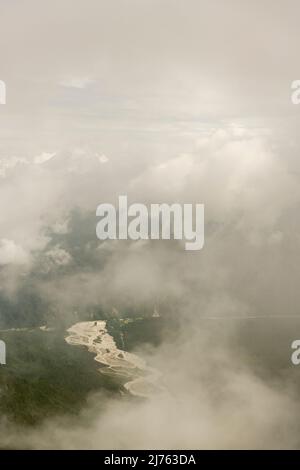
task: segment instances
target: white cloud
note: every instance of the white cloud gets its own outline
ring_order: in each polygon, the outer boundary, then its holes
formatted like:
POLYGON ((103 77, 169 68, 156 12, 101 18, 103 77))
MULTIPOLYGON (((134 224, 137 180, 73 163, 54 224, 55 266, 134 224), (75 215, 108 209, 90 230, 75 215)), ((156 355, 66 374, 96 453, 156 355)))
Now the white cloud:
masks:
POLYGON ((97 157, 100 163, 103 164, 107 163, 109 160, 109 159, 106 155, 102 154, 101 155, 97 155, 97 157))
POLYGON ((29 261, 29 254, 24 250, 22 246, 18 245, 12 240, 4 239, 0 239, 0 265, 11 265, 9 264, 20 265, 27 264, 29 261))
POLYGON ((69 264, 71 260, 72 259, 70 254, 65 250, 57 246, 52 249, 46 252, 46 256, 54 263, 59 266, 64 266, 69 264))
POLYGON ((61 86, 69 88, 84 89, 94 82, 94 80, 90 78, 86 77, 72 77, 62 80, 60 83, 61 86))
POLYGON ((43 152, 43 153, 39 155, 34 158, 34 162, 37 164, 42 164, 52 159, 56 154, 56 152, 52 153, 43 152))

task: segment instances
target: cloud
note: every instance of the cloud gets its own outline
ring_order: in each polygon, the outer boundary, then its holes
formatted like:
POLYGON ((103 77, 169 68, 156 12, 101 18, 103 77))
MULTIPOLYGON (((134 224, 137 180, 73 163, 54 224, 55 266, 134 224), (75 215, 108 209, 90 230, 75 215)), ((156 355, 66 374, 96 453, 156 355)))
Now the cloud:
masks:
POLYGON ((104 164, 108 162, 109 160, 109 159, 106 155, 102 154, 103 155, 97 155, 98 159, 101 164, 104 164))
POLYGON ((82 311, 101 305, 105 310, 152 309, 158 302, 172 323, 181 325, 174 341, 165 333, 163 345, 155 349, 137 351, 162 370, 169 394, 142 403, 107 400, 94 395, 76 422, 61 416, 28 433, 15 428, 1 432, 1 444, 38 447, 176 448, 299 447, 297 397, 299 390, 294 371, 285 366, 277 372, 278 360, 273 348, 274 318, 283 318, 280 326, 284 360, 288 361, 289 342, 284 335, 285 328, 295 336, 297 330, 286 319, 298 316, 300 267, 298 262, 300 245, 299 193, 299 108, 290 104, 290 84, 298 75, 295 44, 299 43, 298 1, 272 2, 207 1, 191 0, 188 5, 170 0, 120 1, 78 0, 54 0, 46 5, 36 0, 3 4, 0 22, 0 39, 8 48, 2 59, 1 72, 9 88, 10 102, 1 108, 0 149, 0 265, 1 295, 15 298, 29 282, 34 293, 60 312, 64 319, 79 306, 82 311), (127 194, 129 202, 205 203, 205 248, 199 253, 187 253, 175 242, 132 243, 115 241, 100 244, 95 235, 97 205, 102 202, 116 202, 120 194, 127 194), (99 412, 99 401, 106 404, 106 412, 99 412))
POLYGON ((202 333, 188 329, 187 342, 165 346, 155 357, 156 365, 161 367, 167 392, 144 401, 134 402, 124 399, 114 400, 99 394, 92 395, 89 399, 88 405, 79 418, 60 418, 48 420, 35 430, 13 434, 2 424, 2 442, 7 446, 43 449, 144 449, 186 449, 190 448, 205 449, 257 449, 296 448, 298 443, 297 429, 299 416, 296 397, 287 386, 278 386, 251 369, 241 357, 228 341, 230 334, 214 337, 218 330, 210 327, 204 329, 202 324, 202 333))
POLYGON ((19 245, 18 245, 12 240, 4 239, 0 239, 0 265, 3 266, 13 264, 17 265, 21 265, 28 264, 30 258, 28 253, 19 245))
POLYGON ((43 152, 43 153, 39 155, 34 158, 34 162, 37 164, 42 164, 52 159, 56 154, 57 153, 51 153, 43 152))
POLYGON ((60 85, 68 88, 72 88, 83 89, 89 86, 93 81, 92 79, 85 77, 80 78, 78 77, 71 77, 73 78, 66 79, 60 82, 60 85))
POLYGON ((56 246, 52 249, 46 252, 46 255, 51 261, 60 266, 63 266, 69 264, 71 260, 71 256, 70 255, 67 251, 56 246))

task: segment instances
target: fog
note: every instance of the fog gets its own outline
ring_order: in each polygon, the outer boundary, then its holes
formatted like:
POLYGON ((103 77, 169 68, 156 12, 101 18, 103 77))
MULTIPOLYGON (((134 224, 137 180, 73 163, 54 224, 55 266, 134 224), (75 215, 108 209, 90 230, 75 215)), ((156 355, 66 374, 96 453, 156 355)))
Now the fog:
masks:
MULTIPOLYGON (((162 372, 167 393, 144 400, 118 400, 97 394, 90 396, 88 405, 77 419, 63 416, 47 420, 29 432, 2 419, 1 445, 10 447, 67 448, 299 448, 298 369, 290 363, 291 342, 299 337, 299 236, 300 168, 298 163, 300 108, 291 103, 291 82, 299 77, 297 57, 299 1, 284 1, 190 1, 182 4, 169 0, 76 1, 63 0, 44 3, 32 0, 1 1, 0 8, 1 78, 7 86, 7 105, 0 105, 0 296, 12 300, 28 281, 42 300, 59 307, 59 316, 69 318, 75 308, 101 304, 107 310, 168 304, 168 315, 180 324, 176 337, 167 335, 160 347, 136 351, 162 372), (203 203, 205 207, 205 246, 200 252, 185 252, 181 243, 166 241, 121 242, 109 240, 103 243, 96 239, 96 207, 103 202, 116 204, 120 194, 127 194, 129 203, 203 203), (74 210, 81 216, 74 220, 74 210)), ((1 324, 6 325, 5 311, 0 311, 1 324)))

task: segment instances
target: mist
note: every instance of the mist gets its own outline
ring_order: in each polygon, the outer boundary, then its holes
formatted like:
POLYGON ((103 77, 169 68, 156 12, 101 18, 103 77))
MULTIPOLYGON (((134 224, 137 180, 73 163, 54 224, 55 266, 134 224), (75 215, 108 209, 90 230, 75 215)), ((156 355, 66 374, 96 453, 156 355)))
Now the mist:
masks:
POLYGON ((291 342, 300 336, 299 306, 300 194, 299 140, 300 109, 291 102, 291 83, 298 78, 296 45, 299 41, 298 1, 272 1, 190 1, 187 6, 174 1, 79 1, 60 0, 41 6, 41 2, 30 0, 24 3, 1 1, 0 40, 3 45, 0 79, 5 81, 7 103, 0 107, 0 328, 49 325, 59 328, 74 321, 74 314, 99 305, 104 312, 160 308, 160 315, 170 321, 170 331, 163 331, 161 345, 140 347, 135 352, 160 371, 165 392, 143 400, 92 393, 78 417, 63 415, 48 419, 29 430, 1 416, 1 447, 79 449, 186 448, 299 448, 298 370, 291 362, 291 342), (201 251, 185 251, 181 241, 99 241, 96 236, 96 207, 103 202, 117 205, 118 196, 126 194, 129 204, 188 203, 205 204, 205 244, 201 251), (23 312, 24 298, 36 298, 37 312, 23 312))

